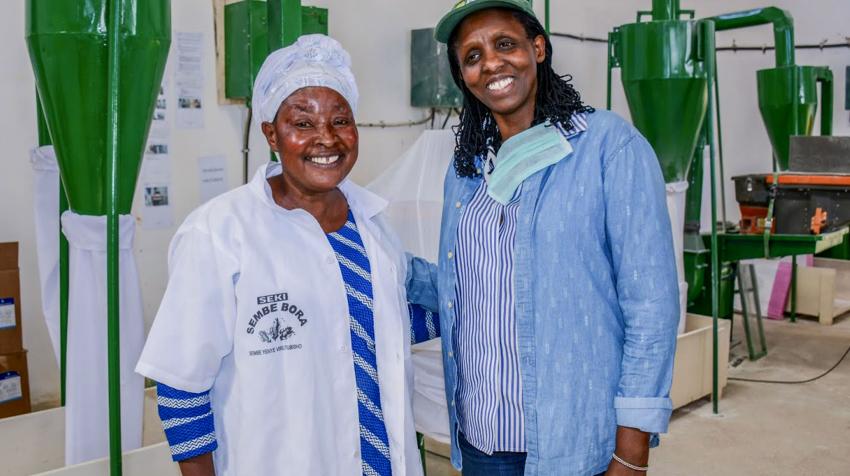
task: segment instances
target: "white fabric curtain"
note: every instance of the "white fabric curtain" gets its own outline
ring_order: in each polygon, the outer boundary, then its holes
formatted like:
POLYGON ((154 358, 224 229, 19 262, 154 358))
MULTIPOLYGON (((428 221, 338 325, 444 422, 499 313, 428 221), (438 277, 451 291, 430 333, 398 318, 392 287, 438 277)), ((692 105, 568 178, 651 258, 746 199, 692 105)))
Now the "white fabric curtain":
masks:
MULTIPOLYGON (((388 220, 400 237, 407 251, 433 262, 437 260, 443 196, 443 181, 455 147, 454 134, 449 130, 426 130, 406 153, 368 186, 370 190, 387 199, 390 203, 386 212, 388 220)), ((440 340, 433 340, 413 347, 414 383, 414 418, 417 431, 443 443, 449 443, 449 424, 445 395, 440 340)))
POLYGON ((685 331, 685 320, 687 308, 687 302, 688 284, 684 275, 684 228, 686 201, 686 193, 689 186, 687 181, 666 183, 666 192, 668 211, 670 217, 677 267, 680 310, 680 315, 678 333, 681 334, 685 331))
POLYGON ((436 262, 438 251, 443 195, 443 186, 444 178, 455 148, 455 139, 452 130, 426 130, 408 150, 389 168, 368 185, 368 189, 388 200, 390 204, 387 210, 388 219, 395 229, 408 251, 417 256, 436 262))
MULTIPOLYGON (((62 229, 69 242, 69 316, 66 388, 66 464, 70 465, 108 456, 109 451, 107 365, 106 217, 79 215, 69 211, 62 214, 62 229)), ((140 355, 144 340, 144 326, 142 302, 138 274, 132 250, 135 227, 133 216, 120 216, 120 355, 122 444, 124 452, 141 447, 142 437, 144 378, 133 371, 140 355)))
POLYGON ((31 151, 31 162, 34 174, 34 211, 38 266, 40 278, 42 309, 58 366, 60 362, 60 329, 59 316, 60 308, 59 289, 59 192, 60 182, 58 164, 53 146, 37 147, 31 151))

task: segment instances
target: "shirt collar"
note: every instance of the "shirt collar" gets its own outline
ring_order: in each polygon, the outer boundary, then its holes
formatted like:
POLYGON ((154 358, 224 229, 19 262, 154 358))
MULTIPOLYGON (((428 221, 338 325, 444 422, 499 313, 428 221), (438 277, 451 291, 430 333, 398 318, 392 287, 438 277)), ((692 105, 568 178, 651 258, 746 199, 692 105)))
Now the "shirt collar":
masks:
POLYGON ((587 117, 587 113, 582 112, 580 113, 575 113, 571 116, 570 121, 572 125, 571 129, 567 130, 562 123, 558 123, 557 126, 567 140, 571 139, 586 131, 588 127, 587 117))
MULTIPOLYGON (((354 211, 370 219, 382 212, 387 207, 388 202, 381 197, 356 184, 349 179, 345 179, 339 186, 349 203, 349 207, 354 211)), ((278 162, 269 162, 258 169, 252 180, 251 185, 267 202, 276 207, 280 208, 273 200, 267 179, 282 173, 282 165, 278 162)))

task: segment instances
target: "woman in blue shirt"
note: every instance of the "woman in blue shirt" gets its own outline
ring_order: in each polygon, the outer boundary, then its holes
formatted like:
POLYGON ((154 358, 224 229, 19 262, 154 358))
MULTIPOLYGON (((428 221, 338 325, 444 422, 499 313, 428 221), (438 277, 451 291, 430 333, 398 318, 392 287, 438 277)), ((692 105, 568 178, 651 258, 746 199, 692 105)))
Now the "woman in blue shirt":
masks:
POLYGON ((469 0, 459 2, 439 23, 435 37, 446 44, 453 75, 465 98, 453 161, 445 180, 439 265, 413 259, 407 277, 408 299, 440 313, 453 464, 466 474, 552 475, 641 474, 647 470, 652 435, 666 431, 672 407, 669 397, 679 312, 676 268, 662 174, 653 150, 635 129, 616 115, 586 107, 568 80, 552 71, 552 44, 526 0, 469 0))

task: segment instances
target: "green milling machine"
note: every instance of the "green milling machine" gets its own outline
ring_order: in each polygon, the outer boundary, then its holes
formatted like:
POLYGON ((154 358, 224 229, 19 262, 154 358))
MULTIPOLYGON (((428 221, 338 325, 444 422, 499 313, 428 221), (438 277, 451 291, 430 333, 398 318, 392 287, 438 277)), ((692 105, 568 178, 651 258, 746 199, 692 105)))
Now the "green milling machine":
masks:
MULTIPOLYGON (((39 144, 54 144, 61 177, 60 210, 69 208, 80 215, 107 216, 107 328, 110 473, 120 475, 122 466, 119 355, 119 215, 129 214, 149 128, 171 41, 170 0, 81 0, 73 2, 56 2, 52 0, 26 0, 26 40, 34 73, 38 98, 39 144)), ((60 232, 60 356, 62 400, 64 405, 68 325, 68 243, 60 232)))
MULTIPOLYGON (((718 413, 718 318, 732 316, 735 268, 740 260, 820 253, 842 243, 848 231, 846 226, 829 233, 817 234, 776 234, 772 198, 763 216, 763 232, 746 234, 727 227, 725 223, 718 225, 718 189, 723 190, 723 154, 719 112, 715 32, 771 24, 774 32, 776 67, 757 71, 758 106, 773 149, 773 176, 788 169, 790 137, 811 135, 817 108, 817 82, 822 83, 821 135, 830 135, 832 120, 832 75, 827 67, 796 66, 793 21, 788 12, 772 6, 695 20, 695 11, 681 9, 679 0, 652 0, 652 11, 638 11, 637 22, 618 26, 609 34, 607 106, 611 108, 612 70, 618 67, 633 122, 655 149, 667 184, 686 181, 688 186, 684 211, 684 273, 688 285, 687 300, 689 312, 713 316, 713 411, 718 413), (706 146, 711 200, 711 233, 699 232, 706 146)), ((760 321, 761 352, 754 350, 748 322, 744 320, 750 359, 757 359, 767 353, 760 321)))

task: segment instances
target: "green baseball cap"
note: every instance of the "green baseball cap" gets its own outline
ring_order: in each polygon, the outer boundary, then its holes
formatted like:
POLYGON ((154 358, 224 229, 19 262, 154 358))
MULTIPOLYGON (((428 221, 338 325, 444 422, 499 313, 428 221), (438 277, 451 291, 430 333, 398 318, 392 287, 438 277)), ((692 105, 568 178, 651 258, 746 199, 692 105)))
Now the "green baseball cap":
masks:
POLYGON ((437 25, 435 32, 435 38, 440 42, 447 43, 454 29, 461 23, 463 19, 475 12, 490 8, 506 8, 521 11, 531 16, 536 18, 532 5, 530 0, 459 0, 448 13, 444 15, 437 25))

